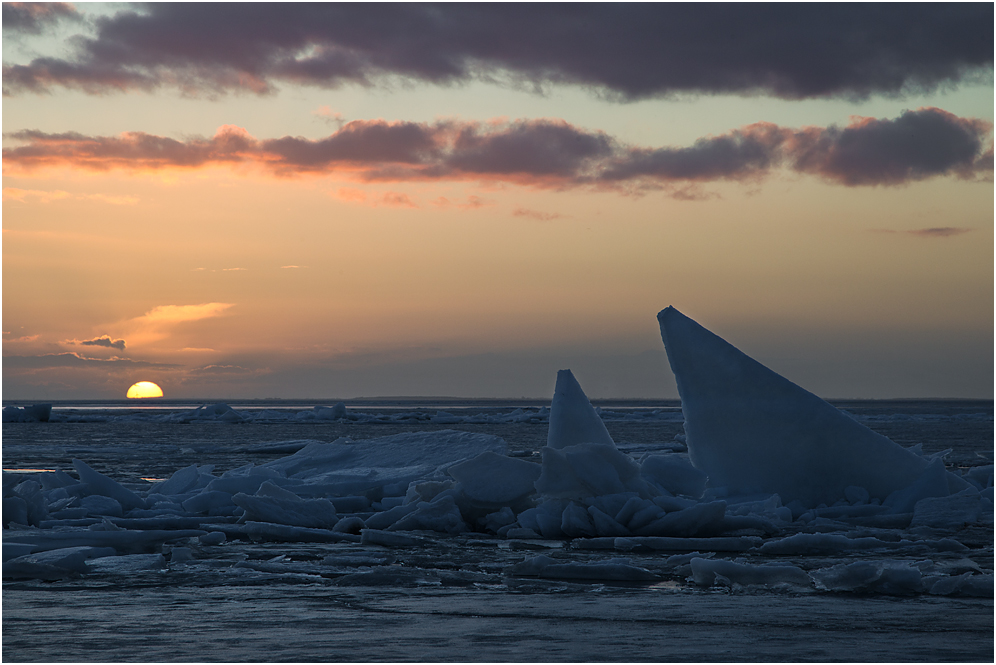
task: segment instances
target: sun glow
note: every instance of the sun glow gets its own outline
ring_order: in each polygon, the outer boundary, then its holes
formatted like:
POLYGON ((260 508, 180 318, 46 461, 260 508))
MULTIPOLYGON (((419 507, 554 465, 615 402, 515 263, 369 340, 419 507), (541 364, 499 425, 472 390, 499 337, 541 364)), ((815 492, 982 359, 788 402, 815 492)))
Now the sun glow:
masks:
POLYGON ((127 392, 127 398, 134 399, 161 397, 163 396, 163 391, 156 383, 145 381, 141 381, 132 385, 127 392))

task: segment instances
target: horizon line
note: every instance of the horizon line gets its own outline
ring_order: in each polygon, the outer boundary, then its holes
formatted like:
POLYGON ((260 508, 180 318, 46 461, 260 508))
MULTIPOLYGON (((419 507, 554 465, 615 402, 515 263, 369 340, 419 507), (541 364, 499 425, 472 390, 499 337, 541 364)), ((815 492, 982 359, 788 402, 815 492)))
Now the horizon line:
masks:
MULTIPOLYGON (((130 404, 149 403, 166 404, 170 403, 269 402, 320 402, 324 403, 375 402, 424 402, 429 401, 454 402, 551 402, 553 397, 469 397, 447 396, 366 396, 346 398, 302 397, 196 397, 110 398, 18 398, 2 399, 2 405, 9 405, 21 402, 44 403, 101 403, 122 402, 130 404)), ((819 397, 827 401, 994 401, 994 396, 987 397, 819 397)), ((591 402, 680 402, 680 397, 601 397, 588 399, 591 402)))

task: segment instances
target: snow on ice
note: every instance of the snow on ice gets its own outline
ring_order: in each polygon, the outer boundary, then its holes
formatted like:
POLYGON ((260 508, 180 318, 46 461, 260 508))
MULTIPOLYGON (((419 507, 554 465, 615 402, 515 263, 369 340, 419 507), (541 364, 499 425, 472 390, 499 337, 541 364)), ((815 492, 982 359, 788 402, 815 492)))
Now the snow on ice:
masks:
MULTIPOLYGON (((120 575, 197 565, 203 552, 239 541, 342 544, 367 550, 328 555, 321 563, 294 567, 280 556, 263 563, 239 562, 239 571, 308 574, 359 565, 383 566, 338 578, 338 584, 427 584, 425 575, 395 565, 391 550, 422 548, 460 536, 548 549, 558 545, 582 559, 536 554, 504 569, 505 578, 653 584, 675 574, 693 585, 793 589, 818 592, 992 596, 993 575, 967 558, 962 533, 993 528, 993 466, 975 467, 962 476, 945 468, 942 455, 928 457, 898 445, 752 359, 670 306, 658 315, 662 338, 679 388, 685 440, 635 457, 616 446, 603 421, 615 418, 674 419, 674 412, 659 409, 646 415, 597 412, 570 370, 559 371, 550 409, 469 416, 420 412, 388 416, 348 411, 342 403, 289 415, 280 412, 240 413, 225 404, 206 405, 193 411, 155 416, 159 422, 269 422, 290 417, 299 420, 427 421, 435 424, 548 422, 547 443, 536 460, 510 456, 507 443, 496 436, 452 430, 407 433, 361 440, 281 441, 256 448, 282 458, 218 472, 211 465, 192 464, 143 489, 129 488, 74 458, 76 478, 58 471, 23 476, 4 472, 4 577, 50 580, 89 574, 120 575), (659 566, 653 571, 609 554, 661 552, 659 566)), ((4 411, 4 422, 50 417, 36 410, 4 411)), ((449 572, 442 583, 475 584, 474 574, 449 572)))

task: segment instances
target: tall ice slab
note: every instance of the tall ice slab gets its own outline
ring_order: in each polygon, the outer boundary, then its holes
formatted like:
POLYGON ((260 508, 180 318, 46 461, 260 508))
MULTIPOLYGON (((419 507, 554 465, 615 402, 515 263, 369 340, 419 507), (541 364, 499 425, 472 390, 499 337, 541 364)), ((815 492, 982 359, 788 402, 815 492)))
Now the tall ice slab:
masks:
POLYGON ((927 468, 929 462, 860 424, 825 401, 757 362, 670 306, 658 314, 661 333, 680 396, 690 461, 709 476, 710 487, 727 487, 731 494, 778 493, 784 502, 798 500, 809 506, 833 503, 844 498, 847 486, 865 487, 871 497, 885 500, 892 492, 912 485, 927 468))
POLYGON ((604 424, 570 370, 559 370, 557 376, 556 385, 551 405, 547 446, 557 449, 581 443, 594 443, 605 444, 616 447, 604 424))

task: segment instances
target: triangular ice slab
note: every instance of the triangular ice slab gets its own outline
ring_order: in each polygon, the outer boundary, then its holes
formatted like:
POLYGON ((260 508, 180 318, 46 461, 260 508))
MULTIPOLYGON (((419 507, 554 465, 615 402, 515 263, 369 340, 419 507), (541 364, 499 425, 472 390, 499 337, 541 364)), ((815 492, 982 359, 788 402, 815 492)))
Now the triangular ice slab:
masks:
POLYGON ((547 446, 558 449, 581 443, 601 443, 615 446, 599 415, 595 410, 570 370, 559 370, 550 412, 547 446))
POLYGON ((728 487, 731 494, 778 493, 784 502, 799 500, 808 506, 831 504, 844 497, 848 486, 866 487, 871 497, 884 500, 890 493, 915 483, 929 462, 865 427, 820 398, 775 373, 670 306, 658 314, 661 333, 681 399, 689 457, 694 465, 708 474, 711 487, 728 487))

